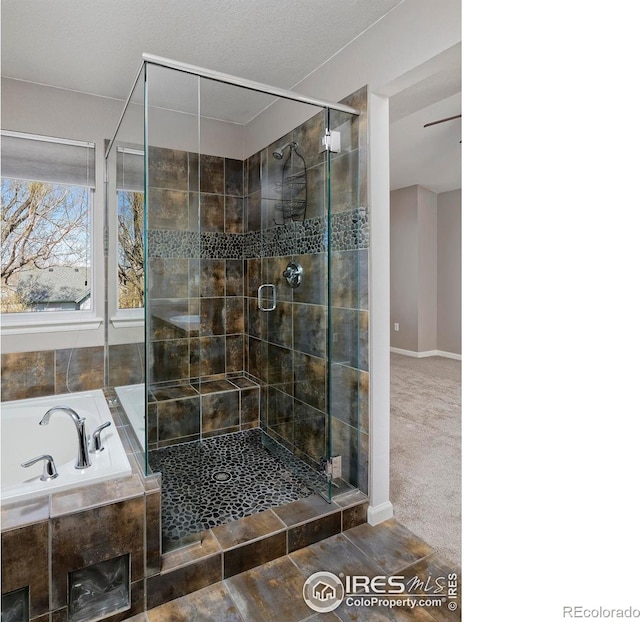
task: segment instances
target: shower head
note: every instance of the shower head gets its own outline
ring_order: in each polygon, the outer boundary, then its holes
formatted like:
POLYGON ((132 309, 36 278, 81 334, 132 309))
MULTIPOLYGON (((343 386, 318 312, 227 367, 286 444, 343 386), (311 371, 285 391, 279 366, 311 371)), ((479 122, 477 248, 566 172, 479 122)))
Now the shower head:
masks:
POLYGON ((272 154, 275 159, 280 160, 282 159, 284 154, 284 150, 288 147, 290 147, 295 150, 298 145, 298 143, 294 141, 293 142, 289 142, 275 150, 272 154))

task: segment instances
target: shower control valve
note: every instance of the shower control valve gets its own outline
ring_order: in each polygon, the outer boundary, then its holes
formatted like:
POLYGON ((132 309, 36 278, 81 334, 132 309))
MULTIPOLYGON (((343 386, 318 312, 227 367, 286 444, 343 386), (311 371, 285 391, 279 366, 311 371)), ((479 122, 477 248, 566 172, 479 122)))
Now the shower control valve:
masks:
POLYGON ((300 286, 303 272, 303 268, 297 263, 292 261, 293 262, 289 262, 284 272, 283 271, 283 276, 286 280, 288 284, 291 288, 296 288, 300 286))

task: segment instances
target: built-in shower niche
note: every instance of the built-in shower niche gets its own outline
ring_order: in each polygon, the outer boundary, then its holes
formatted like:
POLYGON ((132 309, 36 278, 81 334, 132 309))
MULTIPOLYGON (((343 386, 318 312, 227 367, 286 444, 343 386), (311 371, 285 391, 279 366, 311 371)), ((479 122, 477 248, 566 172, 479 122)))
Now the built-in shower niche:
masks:
POLYGON ((68 601, 69 605, 68 622, 87 622, 129 609, 131 600, 130 595, 130 555, 126 554, 109 560, 71 572, 68 579, 69 589, 68 601))

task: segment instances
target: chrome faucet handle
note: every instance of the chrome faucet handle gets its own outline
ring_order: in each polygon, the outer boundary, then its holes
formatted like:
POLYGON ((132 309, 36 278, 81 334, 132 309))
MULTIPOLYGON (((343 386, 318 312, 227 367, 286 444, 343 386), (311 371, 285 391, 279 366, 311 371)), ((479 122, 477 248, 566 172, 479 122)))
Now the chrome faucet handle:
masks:
POLYGON ((104 446, 101 437, 101 432, 112 424, 108 421, 101 425, 93 432, 92 437, 92 448, 89 453, 98 453, 104 450, 104 446))
POLYGON ((22 467, 27 468, 42 460, 44 461, 42 476, 40 478, 41 481, 49 481, 58 477, 58 475, 53 458, 51 455, 44 454, 27 461, 21 464, 22 467))

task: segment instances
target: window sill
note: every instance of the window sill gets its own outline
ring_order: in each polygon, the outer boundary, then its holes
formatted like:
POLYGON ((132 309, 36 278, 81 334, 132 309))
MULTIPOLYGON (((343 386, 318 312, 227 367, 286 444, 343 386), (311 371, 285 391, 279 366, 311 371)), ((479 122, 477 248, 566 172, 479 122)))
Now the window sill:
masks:
POLYGON ((122 328, 144 327, 144 317, 139 316, 116 316, 112 317, 110 321, 113 327, 117 329, 122 328))
POLYGON ((144 308, 134 308, 132 309, 118 309, 112 317, 111 315, 110 322, 115 329, 129 328, 144 327, 145 315, 144 308))
POLYGON ((86 330, 96 330, 102 325, 103 319, 95 316, 90 318, 54 319, 55 318, 20 321, 2 319, 1 335, 26 334, 64 332, 86 330))

